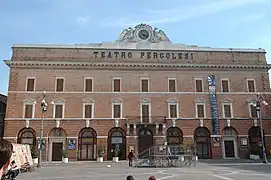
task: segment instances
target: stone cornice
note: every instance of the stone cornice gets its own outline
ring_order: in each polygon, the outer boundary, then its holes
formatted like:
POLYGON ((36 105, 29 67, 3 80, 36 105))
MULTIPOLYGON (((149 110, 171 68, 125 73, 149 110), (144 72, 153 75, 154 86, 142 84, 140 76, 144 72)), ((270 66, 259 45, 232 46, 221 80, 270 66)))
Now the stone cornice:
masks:
POLYGON ((221 64, 223 65, 215 64, 172 64, 150 63, 140 63, 142 64, 134 63, 121 63, 115 62, 117 63, 107 62, 109 63, 103 62, 75 62, 53 61, 18 61, 7 60, 3 61, 10 67, 29 68, 35 68, 39 67, 46 68, 52 68, 50 69, 57 68, 98 68, 115 68, 120 69, 118 68, 129 69, 141 69, 139 68, 146 69, 150 68, 163 69, 172 69, 187 68, 187 69, 191 68, 210 69, 269 69, 271 68, 271 64, 261 65, 237 65, 231 64, 233 65, 221 64))

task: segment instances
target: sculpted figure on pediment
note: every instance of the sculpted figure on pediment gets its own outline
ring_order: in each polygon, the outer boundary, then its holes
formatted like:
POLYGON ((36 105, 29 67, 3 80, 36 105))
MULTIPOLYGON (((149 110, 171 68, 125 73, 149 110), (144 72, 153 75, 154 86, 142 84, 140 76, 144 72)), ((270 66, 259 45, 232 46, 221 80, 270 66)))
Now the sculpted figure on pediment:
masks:
POLYGON ((162 41, 166 42, 170 42, 169 38, 167 37, 165 33, 161 30, 158 30, 158 28, 154 28, 153 32, 153 36, 152 41, 157 42, 162 41))
POLYGON ((119 40, 125 42, 129 41, 133 41, 134 38, 135 40, 135 35, 134 30, 130 27, 122 31, 121 36, 120 34, 119 40))

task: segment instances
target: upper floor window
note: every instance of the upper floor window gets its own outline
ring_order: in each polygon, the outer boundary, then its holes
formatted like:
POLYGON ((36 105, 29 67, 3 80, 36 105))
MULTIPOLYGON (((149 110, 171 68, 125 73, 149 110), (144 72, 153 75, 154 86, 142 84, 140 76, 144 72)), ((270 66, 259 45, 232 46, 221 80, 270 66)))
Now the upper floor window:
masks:
POLYGON ((35 91, 35 78, 33 77, 27 77, 26 82, 26 91, 35 91))
POLYGON ((62 78, 58 77, 57 79, 56 77, 56 88, 55 86, 56 92, 63 92, 64 90, 64 78, 62 78))
POLYGON ((120 100, 116 100, 112 102, 112 118, 122 118, 122 104, 120 100))
POLYGON ((168 91, 171 92, 176 92, 176 79, 174 78, 169 78, 168 81, 168 91))
POLYGON ((255 84, 255 80, 253 79, 247 79, 247 88, 248 92, 256 92, 255 84))
POLYGON ((64 118, 65 108, 65 101, 60 99, 53 102, 53 118, 58 119, 62 119, 64 118))
POLYGON ((35 100, 33 99, 28 99, 23 101, 24 104, 23 109, 24 107, 23 117, 27 119, 31 119, 34 118, 35 112, 35 100))
POLYGON ((113 92, 120 92, 121 90, 121 78, 113 78, 113 92))
POLYGON ((141 122, 145 123, 149 123, 151 119, 150 120, 151 112, 151 101, 147 99, 142 99, 140 103, 140 110, 141 118, 141 122))
POLYGON ((203 92, 204 91, 203 86, 203 79, 201 78, 195 78, 195 88, 196 92, 203 92))
POLYGON ((224 92, 230 92, 229 81, 228 79, 221 79, 221 91, 224 92))
POLYGON ((195 108, 196 114, 196 118, 204 118, 206 117, 206 113, 205 102, 203 99, 199 98, 195 101, 195 108))
POLYGON ((149 79, 147 78, 141 78, 141 92, 149 92, 149 79))
POLYGON ((253 104, 255 103, 249 103, 249 116, 252 118, 257 118, 258 116, 256 108, 257 107, 253 104))
POLYGON ((93 90, 93 78, 91 77, 86 77, 84 80, 84 88, 85 92, 92 92, 93 90))
POLYGON ((179 116, 179 109, 178 102, 175 100, 169 100, 168 103, 168 117, 171 118, 178 118, 179 116))
POLYGON ((232 118, 233 117, 232 108, 232 103, 230 102, 223 102, 222 105, 222 112, 223 118, 232 118))
POLYGON ((92 103, 84 103, 83 108, 83 112, 84 110, 83 114, 83 118, 93 118, 93 112, 94 108, 93 110, 94 107, 92 103))

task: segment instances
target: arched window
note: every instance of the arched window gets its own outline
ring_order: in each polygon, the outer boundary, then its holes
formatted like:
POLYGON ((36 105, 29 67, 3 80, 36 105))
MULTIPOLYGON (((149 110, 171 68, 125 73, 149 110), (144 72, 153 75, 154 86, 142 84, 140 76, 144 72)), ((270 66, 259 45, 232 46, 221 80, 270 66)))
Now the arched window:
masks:
POLYGON ((108 148, 107 155, 108 159, 112 159, 114 155, 113 153, 115 149, 119 149, 118 156, 120 160, 125 160, 126 158, 126 143, 125 132, 122 128, 116 127, 115 127, 111 129, 108 134, 108 148))
POLYGON ((34 129, 30 128, 25 128, 21 129, 18 135, 18 138, 17 143, 22 144, 26 144, 30 145, 30 147, 31 149, 36 146, 36 134, 34 129))
POLYGON ((79 160, 94 160, 96 159, 97 139, 97 134, 95 130, 91 128, 83 128, 79 133, 78 139, 79 143, 79 160))

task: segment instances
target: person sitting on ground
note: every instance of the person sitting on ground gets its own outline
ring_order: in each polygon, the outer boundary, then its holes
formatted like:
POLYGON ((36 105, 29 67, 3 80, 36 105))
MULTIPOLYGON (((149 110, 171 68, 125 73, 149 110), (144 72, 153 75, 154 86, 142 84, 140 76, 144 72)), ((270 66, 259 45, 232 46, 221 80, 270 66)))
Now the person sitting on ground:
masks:
POLYGON ((127 176, 126 180, 134 180, 134 177, 130 175, 128 176, 127 176))
POLYGON ((13 145, 8 141, 4 139, 0 139, 0 158, 1 156, 0 161, 0 178, 2 177, 3 173, 8 167, 10 163, 10 159, 12 155, 13 151, 13 145))
POLYGON ((157 179, 153 176, 151 176, 150 175, 149 180, 155 180, 157 179))
POLYGON ((6 174, 6 176, 10 176, 12 180, 15 180, 19 173, 19 169, 16 164, 14 160, 13 160, 10 165, 10 168, 6 174))

